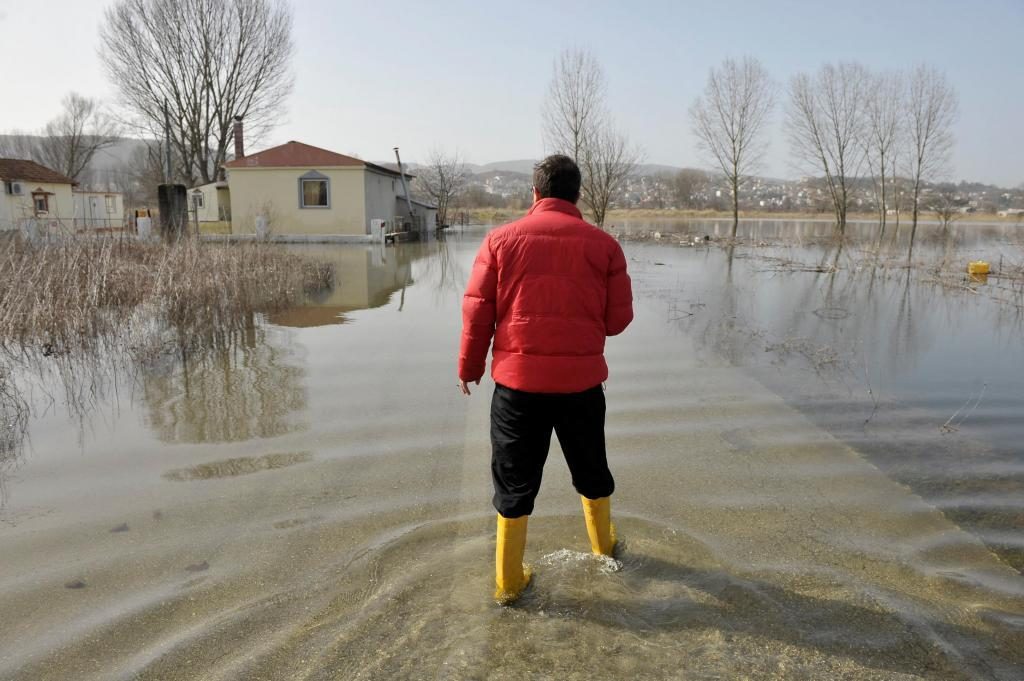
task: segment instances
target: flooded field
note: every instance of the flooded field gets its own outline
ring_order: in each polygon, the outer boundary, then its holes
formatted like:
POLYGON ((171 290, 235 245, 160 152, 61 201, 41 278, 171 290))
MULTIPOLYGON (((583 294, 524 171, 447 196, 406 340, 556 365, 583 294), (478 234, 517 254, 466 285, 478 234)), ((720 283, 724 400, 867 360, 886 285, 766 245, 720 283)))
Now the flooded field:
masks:
MULTIPOLYGON (((725 223, 634 223, 616 229, 661 239, 624 244, 635 290, 636 322, 608 345, 608 456, 618 484, 613 509, 625 548, 618 563, 590 557, 582 514, 555 442, 526 547, 536 581, 516 608, 491 603, 494 546, 487 430, 490 387, 486 381, 467 399, 457 393, 455 372, 461 293, 483 230, 449 234, 447 240, 394 247, 317 246, 295 249, 335 264, 337 285, 305 306, 258 318, 205 352, 124 369, 85 372, 87 385, 57 370, 17 376, 35 407, 25 448, 0 464, 0 679, 824 679, 1020 679, 1024 652, 1024 315, 998 279, 953 286, 926 267, 898 267, 893 256, 868 265, 869 228, 838 254, 825 224, 766 221, 742 225, 745 246, 678 245, 728 231, 725 223)), ((1021 234, 1010 226, 957 225, 951 239, 920 233, 915 258, 1021 262, 1021 234)))

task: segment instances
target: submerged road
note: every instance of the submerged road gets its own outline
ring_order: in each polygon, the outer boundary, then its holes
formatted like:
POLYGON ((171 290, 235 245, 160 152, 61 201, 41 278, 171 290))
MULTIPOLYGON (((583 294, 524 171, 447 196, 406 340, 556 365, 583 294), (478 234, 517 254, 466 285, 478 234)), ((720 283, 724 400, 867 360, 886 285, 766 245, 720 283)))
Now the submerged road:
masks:
POLYGON ((687 334, 665 331, 663 304, 641 296, 635 327, 609 343, 608 422, 609 458, 618 483, 612 511, 625 546, 616 565, 589 556, 580 506, 554 441, 536 513, 530 523, 526 559, 535 566, 535 582, 516 608, 500 608, 491 603, 494 518, 489 503, 488 384, 463 400, 451 375, 457 292, 438 296, 426 268, 401 303, 353 314, 352 324, 295 331, 269 342, 297 348, 274 361, 300 368, 305 397, 299 426, 261 437, 209 442, 186 437, 155 439, 145 420, 124 417, 110 433, 101 429, 80 453, 71 434, 37 437, 40 453, 18 474, 0 535, 0 679, 25 679, 1019 679, 1024 668, 1024 578, 937 510, 818 427, 741 369, 701 356, 687 334), (74 452, 64 458, 46 454, 63 446, 74 452), (412 338, 420 349, 414 356, 402 352, 412 338))

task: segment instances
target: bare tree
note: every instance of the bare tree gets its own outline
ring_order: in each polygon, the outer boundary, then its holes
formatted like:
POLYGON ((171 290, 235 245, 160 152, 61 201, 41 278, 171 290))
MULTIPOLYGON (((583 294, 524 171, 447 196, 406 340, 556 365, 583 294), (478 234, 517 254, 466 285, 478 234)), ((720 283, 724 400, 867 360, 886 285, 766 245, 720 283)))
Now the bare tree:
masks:
POLYGON ((588 209, 594 222, 602 228, 613 196, 623 188, 625 181, 635 170, 642 155, 615 126, 605 106, 606 85, 603 70, 593 55, 583 50, 565 50, 556 61, 547 97, 542 108, 545 144, 550 152, 567 154, 577 162, 582 174, 581 200, 588 209))
POLYGON ((115 121, 102 111, 98 101, 71 92, 63 101, 64 112, 46 125, 39 141, 39 156, 42 164, 77 180, 87 168, 97 152, 118 142, 119 128, 115 121))
POLYGON ((943 73, 926 65, 920 65, 911 72, 907 91, 906 114, 906 132, 910 158, 909 179, 911 184, 912 214, 912 227, 909 251, 911 253, 918 223, 920 194, 924 181, 935 179, 947 170, 953 146, 952 125, 956 118, 958 106, 956 94, 943 73))
POLYGON ((792 151, 798 162, 823 174, 834 212, 837 229, 841 237, 845 234, 852 179, 856 176, 864 157, 863 133, 864 127, 864 95, 867 84, 867 72, 862 65, 854 63, 841 63, 837 65, 825 64, 814 77, 800 73, 791 80, 789 95, 790 100, 786 118, 786 128, 792 151))
POLYGON ((425 167, 418 169, 413 187, 436 204, 438 224, 448 226, 448 210, 452 202, 465 188, 469 175, 466 165, 457 151, 448 155, 440 149, 434 149, 429 153, 425 167))
POLYGON ((873 75, 869 77, 865 106, 865 129, 864 140, 866 157, 876 201, 879 219, 879 243, 884 239, 889 204, 895 204, 898 197, 891 196, 887 182, 895 185, 895 172, 887 174, 889 168, 895 166, 903 131, 901 110, 904 100, 904 80, 900 73, 873 75))
POLYGON ((221 164, 227 160, 234 115, 243 116, 249 133, 257 138, 276 124, 292 86, 287 67, 293 50, 291 35, 292 15, 284 0, 119 0, 105 12, 101 56, 109 76, 137 118, 137 124, 153 138, 164 138, 164 103, 168 110, 171 143, 180 161, 175 173, 180 180, 209 182, 214 179, 221 164))
POLYGON ((552 79, 549 84, 547 97, 542 107, 543 129, 546 147, 550 150, 568 155, 579 163, 587 138, 603 125, 606 114, 604 103, 606 87, 603 69, 591 53, 581 50, 565 50, 556 58, 552 79))
POLYGON ((711 68, 703 95, 696 99, 690 109, 691 122, 701 150, 724 174, 731 190, 733 215, 732 237, 736 238, 739 209, 739 192, 743 179, 753 172, 762 160, 767 146, 763 131, 774 104, 774 86, 768 74, 757 59, 746 56, 740 63, 728 58, 717 68, 711 68))
POLYGON ((119 128, 115 121, 103 111, 99 102, 72 92, 62 100, 63 112, 45 125, 37 135, 18 133, 8 136, 0 155, 5 155, 32 160, 76 180, 81 180, 97 151, 113 145, 118 141, 119 128))
POLYGON ((955 190, 948 186, 941 189, 932 201, 931 209, 934 213, 944 233, 948 235, 949 229, 953 224, 961 215, 961 211, 959 203, 957 199, 955 190))
POLYGON ((698 194, 707 190, 708 178, 704 171, 696 169, 684 168, 677 173, 673 180, 673 189, 677 204, 684 208, 698 208, 702 206, 698 194))
POLYGON ((596 226, 603 227, 613 197, 623 189, 626 181, 635 171, 642 155, 638 150, 631 146, 627 138, 610 124, 607 123, 601 127, 590 131, 581 150, 581 157, 579 163, 582 175, 581 199, 589 211, 596 226))

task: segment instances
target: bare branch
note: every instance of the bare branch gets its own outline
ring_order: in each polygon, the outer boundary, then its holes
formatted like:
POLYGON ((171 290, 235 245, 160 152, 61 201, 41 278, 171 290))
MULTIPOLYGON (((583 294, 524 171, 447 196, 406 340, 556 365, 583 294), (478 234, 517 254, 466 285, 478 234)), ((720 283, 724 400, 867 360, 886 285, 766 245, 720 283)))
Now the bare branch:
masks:
POLYGON ((439 225, 448 225, 448 210, 452 201, 465 189, 469 174, 464 162, 457 151, 448 154, 439 149, 434 149, 429 153, 426 166, 417 170, 413 189, 428 198, 436 204, 438 210, 437 217, 439 225))
POLYGON ((728 58, 719 68, 710 71, 704 94, 696 99, 690 109, 691 123, 700 148, 707 158, 723 172, 731 188, 733 207, 733 238, 738 228, 739 192, 743 179, 754 171, 762 160, 767 146, 763 132, 774 105, 774 85, 759 61, 746 56, 740 64, 728 58))
POLYGON ((164 126, 163 105, 166 101, 171 121, 170 140, 180 163, 176 171, 179 180, 210 182, 226 159, 231 140, 233 116, 244 116, 248 134, 257 139, 277 123, 292 85, 288 65, 293 49, 291 34, 292 14, 283 0, 118 0, 107 12, 102 37, 101 57, 112 81, 136 117, 136 125, 153 137, 162 139, 164 126))
POLYGON ((850 180, 856 176, 864 160, 865 94, 868 84, 868 73, 864 67, 855 63, 842 63, 838 65, 825 64, 814 77, 800 73, 791 80, 789 92, 789 104, 785 124, 793 156, 805 167, 816 173, 822 173, 832 202, 837 228, 840 234, 844 234, 851 191, 850 180))
POLYGON ((951 128, 957 116, 958 102, 956 94, 943 73, 926 65, 920 65, 911 72, 907 88, 906 117, 905 122, 910 161, 909 168, 913 204, 911 248, 918 221, 920 196, 923 182, 938 179, 947 172, 954 141, 951 128))
POLYGON ((583 50, 565 50, 555 61, 553 74, 542 110, 545 143, 549 153, 561 153, 570 156, 579 164, 586 138, 605 116, 604 103, 606 88, 603 70, 593 55, 583 50))
POLYGON ((583 50, 565 50, 556 61, 547 96, 542 111, 545 142, 549 152, 566 154, 578 162, 582 175, 581 200, 588 209, 595 223, 602 227, 614 194, 624 187, 625 181, 635 170, 641 155, 615 127, 605 107, 606 86, 603 70, 593 55, 583 50))
POLYGON ((596 225, 603 227, 613 197, 624 188, 626 181, 635 171, 642 157, 642 152, 631 145, 626 137, 608 122, 596 129, 591 130, 583 142, 579 164, 582 174, 582 186, 581 199, 589 211, 596 225))

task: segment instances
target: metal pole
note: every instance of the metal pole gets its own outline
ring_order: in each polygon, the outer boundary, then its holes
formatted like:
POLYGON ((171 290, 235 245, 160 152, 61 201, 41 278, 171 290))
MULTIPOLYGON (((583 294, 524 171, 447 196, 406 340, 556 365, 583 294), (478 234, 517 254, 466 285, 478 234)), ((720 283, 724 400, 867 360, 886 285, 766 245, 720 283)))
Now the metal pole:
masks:
POLYGON ((394 150, 399 169, 399 171, 403 188, 411 221, 413 220, 415 214, 412 207, 411 201, 404 171, 400 157, 398 147, 394 147, 394 150))
POLYGON ((168 107, 166 99, 164 99, 163 106, 165 133, 165 182, 169 185, 172 181, 171 157, 170 140, 170 127, 168 107))

